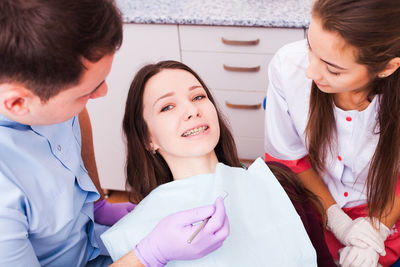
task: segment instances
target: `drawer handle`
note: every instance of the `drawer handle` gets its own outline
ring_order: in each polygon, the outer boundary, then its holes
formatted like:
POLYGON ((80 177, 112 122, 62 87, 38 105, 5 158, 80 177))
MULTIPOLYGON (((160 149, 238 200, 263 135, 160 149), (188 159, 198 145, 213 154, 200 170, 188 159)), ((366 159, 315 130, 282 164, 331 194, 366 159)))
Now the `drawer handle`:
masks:
POLYGON ((252 110, 256 110, 261 108, 261 103, 259 104, 248 105, 236 104, 229 103, 228 101, 225 101, 225 105, 230 108, 235 109, 241 109, 252 110))
POLYGON ((223 36, 221 39, 224 44, 228 45, 245 46, 255 46, 259 44, 260 40, 260 39, 246 41, 232 40, 225 39, 223 36))
POLYGON ((238 72, 258 72, 260 70, 260 66, 252 67, 238 67, 230 66, 223 64, 223 68, 227 71, 238 72))

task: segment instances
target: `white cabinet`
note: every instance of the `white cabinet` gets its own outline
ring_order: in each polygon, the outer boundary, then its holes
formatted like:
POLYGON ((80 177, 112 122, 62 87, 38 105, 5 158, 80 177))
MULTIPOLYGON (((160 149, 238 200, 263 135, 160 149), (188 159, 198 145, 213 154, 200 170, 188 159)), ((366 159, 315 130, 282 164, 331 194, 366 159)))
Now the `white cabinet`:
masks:
POLYGON ((90 116, 92 124, 96 160, 102 187, 106 189, 125 190, 125 147, 122 132, 122 122, 127 94, 132 79, 137 70, 142 66, 148 63, 154 63, 160 60, 169 59, 180 60, 178 30, 177 25, 158 25, 124 24, 124 38, 122 46, 116 54, 111 72, 107 79, 109 90, 106 97, 90 101, 87 106, 90 116))
POLYGON ((238 149, 239 155, 242 159, 254 159, 264 154, 263 145, 264 112, 262 104, 267 88, 267 66, 269 61, 278 48, 287 43, 304 38, 304 29, 253 28, 249 27, 227 27, 147 24, 124 24, 124 40, 121 48, 116 54, 112 70, 107 80, 109 91, 106 97, 89 102, 87 106, 92 122, 96 160, 102 187, 106 189, 119 190, 125 190, 125 147, 122 132, 122 121, 127 93, 132 79, 137 70, 143 65, 167 59, 182 61, 199 73, 212 92, 220 108, 227 118, 231 126, 238 149))
POLYGON ((264 155, 263 145, 264 127, 264 111, 262 105, 266 92, 268 80, 267 73, 267 66, 274 53, 282 46, 287 43, 304 39, 304 29, 259 28, 239 27, 216 27, 179 25, 182 61, 194 69, 204 80, 215 96, 220 108, 225 115, 232 129, 240 158, 244 161, 251 160, 264 155))

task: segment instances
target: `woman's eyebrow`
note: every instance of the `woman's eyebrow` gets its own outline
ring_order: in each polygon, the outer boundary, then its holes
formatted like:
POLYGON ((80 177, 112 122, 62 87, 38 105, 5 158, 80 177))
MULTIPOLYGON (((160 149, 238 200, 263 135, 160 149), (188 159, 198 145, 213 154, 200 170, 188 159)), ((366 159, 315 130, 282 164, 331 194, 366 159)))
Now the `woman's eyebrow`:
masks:
MULTIPOLYGON (((163 99, 167 97, 173 96, 176 93, 174 92, 169 92, 161 96, 154 102, 153 106, 159 101, 162 99, 163 99)), ((198 88, 202 88, 202 86, 200 85, 194 85, 189 87, 189 91, 191 91, 198 88)))
POLYGON ((189 87, 189 91, 191 91, 198 88, 202 88, 202 86, 200 85, 194 85, 189 87))
POLYGON ((162 99, 166 98, 167 97, 173 96, 175 93, 176 92, 171 92, 167 93, 161 96, 154 102, 153 106, 159 101, 162 99))
POLYGON ((321 58, 322 61, 331 66, 341 70, 346 70, 348 69, 339 66, 335 64, 329 62, 322 59, 321 58))

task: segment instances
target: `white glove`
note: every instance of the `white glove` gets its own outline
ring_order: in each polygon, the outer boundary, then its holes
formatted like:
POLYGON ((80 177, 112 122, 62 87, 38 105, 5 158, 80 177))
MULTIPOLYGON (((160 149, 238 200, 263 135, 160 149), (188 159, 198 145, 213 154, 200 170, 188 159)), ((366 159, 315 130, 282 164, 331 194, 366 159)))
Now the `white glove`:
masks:
POLYGON ((382 256, 385 256, 386 254, 384 242, 390 234, 390 229, 385 225, 375 218, 363 217, 361 217, 354 220, 354 225, 351 231, 348 236, 348 239, 351 245, 356 246, 361 248, 365 248, 369 246, 382 256), (376 235, 380 236, 379 237, 379 243, 372 244, 371 242, 374 242, 376 235))
POLYGON ((340 253, 340 258, 339 263, 341 267, 376 267, 378 266, 379 254, 373 249, 371 247, 363 248, 358 247, 354 246, 347 246, 342 249, 340 253))
POLYGON ((351 228, 353 224, 353 220, 340 208, 338 204, 334 204, 327 209, 327 229, 330 230, 341 243, 346 246, 350 244, 349 243, 346 238, 347 233, 349 228, 351 228))
MULTIPOLYGON (((347 246, 351 245, 356 246, 363 248, 371 247, 373 249, 378 253, 382 255, 386 255, 385 249, 384 242, 387 236, 382 235, 381 238, 381 233, 377 231, 367 219, 363 217, 358 218, 353 221, 336 203, 328 208, 327 213, 328 220, 327 223, 327 227, 343 245, 347 246)), ((381 225, 381 229, 383 228, 381 225)))

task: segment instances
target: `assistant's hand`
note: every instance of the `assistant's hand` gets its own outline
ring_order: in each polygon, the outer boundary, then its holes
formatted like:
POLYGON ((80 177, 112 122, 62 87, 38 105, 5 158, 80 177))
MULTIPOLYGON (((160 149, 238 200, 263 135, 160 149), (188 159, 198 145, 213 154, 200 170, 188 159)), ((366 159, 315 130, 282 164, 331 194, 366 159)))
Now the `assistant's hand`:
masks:
POLYGON ((363 248, 358 247, 354 246, 348 246, 344 248, 343 248, 340 253, 340 258, 339 262, 341 267, 376 267, 378 266, 379 254, 373 249, 371 247, 363 248))
POLYGON ((347 235, 349 231, 353 225, 353 220, 340 208, 338 204, 334 204, 327 209, 327 227, 343 245, 347 246, 349 243, 347 239, 347 235))
POLYGON ((222 198, 218 197, 214 205, 205 206, 172 214, 164 218, 154 229, 150 234, 138 243, 134 250, 137 256, 146 266, 157 267, 166 265, 168 261, 175 260, 190 260, 200 258, 221 247, 223 242, 229 234, 230 229, 228 219, 226 215, 224 203, 222 198), (187 241, 199 225, 194 223, 202 221, 211 216, 207 223, 190 244, 187 241))
POLYGON ((386 239, 390 233, 390 229, 385 225, 375 218, 361 217, 354 220, 354 224, 351 231, 348 236, 349 243, 354 246, 365 248, 370 247, 382 256, 386 255, 385 247, 384 243, 386 239), (376 238, 379 237, 377 244, 376 242, 376 238))
POLYGON ((128 202, 120 203, 107 203, 104 199, 99 201, 94 204, 94 221, 100 224, 111 226, 128 213, 133 210, 136 205, 128 202))
POLYGON ((385 255, 385 249, 384 242, 387 236, 383 237, 379 231, 375 229, 369 221, 363 217, 358 218, 353 221, 336 203, 328 208, 327 213, 328 220, 327 224, 328 228, 343 245, 348 246, 350 245, 355 246, 362 248, 372 247, 378 254, 385 255))

